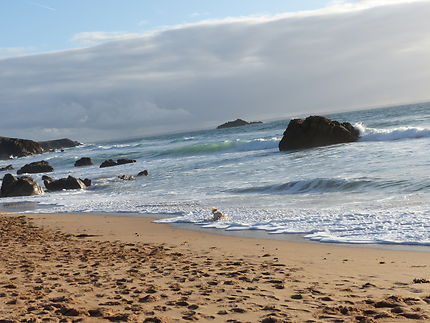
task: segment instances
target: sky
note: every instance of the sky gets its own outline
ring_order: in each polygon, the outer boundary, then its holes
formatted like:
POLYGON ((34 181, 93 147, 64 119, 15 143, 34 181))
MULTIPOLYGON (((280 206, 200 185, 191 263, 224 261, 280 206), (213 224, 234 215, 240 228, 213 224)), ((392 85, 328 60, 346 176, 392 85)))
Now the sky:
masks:
POLYGON ((0 0, 0 115, 0 136, 45 140, 65 137, 86 142, 107 140, 213 127, 228 120, 239 118, 250 120, 267 120, 424 101, 430 101, 430 0, 371 0, 241 1, 159 0, 155 1, 121 0, 37 0, 0 0))

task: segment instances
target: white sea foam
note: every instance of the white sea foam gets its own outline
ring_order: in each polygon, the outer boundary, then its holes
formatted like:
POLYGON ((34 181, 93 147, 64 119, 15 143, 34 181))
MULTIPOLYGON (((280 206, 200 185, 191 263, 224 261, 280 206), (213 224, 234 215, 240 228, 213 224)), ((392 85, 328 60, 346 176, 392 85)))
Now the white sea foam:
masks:
POLYGON ((361 137, 361 141, 394 141, 399 140, 412 139, 425 138, 430 137, 430 128, 415 127, 407 126, 386 129, 382 129, 372 128, 366 126, 361 123, 357 123, 353 126, 359 129, 361 137))

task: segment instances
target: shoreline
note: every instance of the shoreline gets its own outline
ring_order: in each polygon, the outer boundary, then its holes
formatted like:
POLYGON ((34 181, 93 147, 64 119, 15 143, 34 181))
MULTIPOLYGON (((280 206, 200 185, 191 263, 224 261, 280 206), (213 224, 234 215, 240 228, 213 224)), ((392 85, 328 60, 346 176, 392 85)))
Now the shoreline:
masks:
POLYGON ((424 320, 430 318, 430 257, 423 257, 423 252, 359 248, 330 244, 299 242, 222 235, 196 230, 187 230, 166 224, 152 223, 153 218, 86 214, 7 214, 3 212, 0 216, 2 251, 0 263, 0 319, 63 318, 82 318, 86 322, 155 320, 151 322, 171 322, 189 320, 210 321, 214 322, 232 320, 250 322, 291 322, 331 322, 335 320, 366 322, 377 320, 383 322, 399 322, 408 319, 424 320))
MULTIPOLYGON (((157 224, 167 225, 185 230, 200 231, 225 236, 230 236, 284 241, 328 245, 332 245, 356 248, 366 248, 386 250, 411 251, 430 252, 430 246, 413 244, 379 243, 381 244, 371 243, 348 243, 315 241, 305 238, 305 234, 286 233, 278 234, 271 234, 270 232, 262 230, 228 230, 213 228, 205 228, 193 223, 154 223, 157 224)), ((37 214, 44 213, 44 208, 49 208, 49 205, 40 205, 36 202, 14 202, 12 203, 0 203, 0 212, 14 212, 25 215, 33 213, 37 214)), ((106 212, 92 212, 88 213, 81 213, 79 214, 100 215, 105 215, 122 217, 143 218, 151 218, 155 221, 166 217, 165 214, 150 213, 146 214, 131 212, 118 213, 106 212)), ((66 212, 60 214, 69 214, 74 212, 66 212)))

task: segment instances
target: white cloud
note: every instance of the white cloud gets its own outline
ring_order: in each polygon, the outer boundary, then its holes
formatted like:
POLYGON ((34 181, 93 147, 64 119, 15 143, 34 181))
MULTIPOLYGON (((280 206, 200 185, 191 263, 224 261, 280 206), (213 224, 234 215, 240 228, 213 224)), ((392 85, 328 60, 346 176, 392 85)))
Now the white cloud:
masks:
POLYGON ((33 47, 0 47, 0 59, 3 58, 10 57, 14 57, 27 55, 35 51, 35 48, 33 47))
POLYGON ((89 48, 0 60, 0 126, 3 135, 42 139, 52 138, 53 134, 68 136, 80 141, 144 135, 158 132, 200 128, 240 117, 252 120, 352 109, 360 107, 429 100, 430 38, 430 1, 398 2, 388 5, 378 1, 364 3, 343 4, 313 12, 261 17, 233 18, 173 27, 145 35, 115 34, 91 34, 79 39, 96 40, 119 39, 89 48))
POLYGON ((81 32, 76 34, 72 36, 71 41, 72 41, 87 45, 92 45, 103 42, 128 39, 135 38, 142 35, 136 33, 116 32, 110 32, 96 31, 94 32, 81 32))

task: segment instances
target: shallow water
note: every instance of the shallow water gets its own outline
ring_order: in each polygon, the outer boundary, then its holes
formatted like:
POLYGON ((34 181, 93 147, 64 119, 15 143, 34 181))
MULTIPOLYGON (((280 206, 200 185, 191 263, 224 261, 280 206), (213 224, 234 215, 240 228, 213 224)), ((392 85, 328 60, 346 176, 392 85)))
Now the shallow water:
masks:
MULTIPOLYGON (((165 215, 159 222, 178 223, 192 223, 204 228, 217 228, 225 230, 263 230, 271 234, 300 233, 310 240, 341 243, 430 245, 430 103, 336 114, 327 116, 342 121, 349 121, 361 130, 360 142, 297 151, 279 152, 277 145, 290 120, 285 120, 230 129, 210 130, 94 144, 68 149, 63 153, 52 153, 12 160, 16 169, 35 160, 47 159, 55 169, 53 176, 57 178, 69 175, 92 179, 94 185, 87 190, 50 193, 38 197, 4 198, 1 202, 34 202, 40 207, 51 205, 49 212, 106 212, 161 213, 165 215), (104 159, 135 158, 137 163, 107 168, 97 167, 104 159), (229 215, 227 220, 215 223, 208 221, 211 207, 216 207, 229 215), (151 176, 138 178, 134 181, 123 181, 116 177, 123 174, 134 175, 147 168, 151 176), (96 166, 77 168, 73 167, 74 161, 84 156, 92 158, 96 166)), ((35 174, 35 178, 40 181, 43 174, 35 174)))

